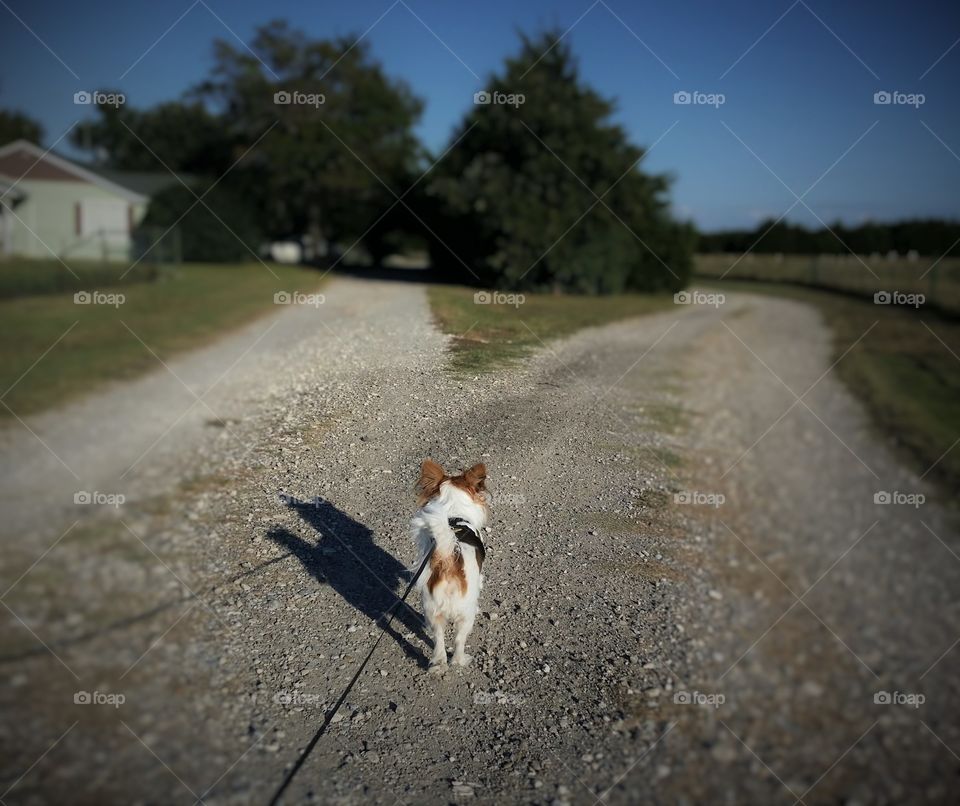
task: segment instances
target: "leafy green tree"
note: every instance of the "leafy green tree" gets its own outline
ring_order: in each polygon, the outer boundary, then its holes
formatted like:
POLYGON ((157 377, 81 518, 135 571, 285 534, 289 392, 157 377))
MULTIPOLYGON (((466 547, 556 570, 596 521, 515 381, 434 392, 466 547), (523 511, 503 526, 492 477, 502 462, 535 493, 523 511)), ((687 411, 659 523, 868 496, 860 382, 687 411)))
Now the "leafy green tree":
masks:
POLYGON ((310 233, 348 246, 365 233, 414 180, 422 152, 412 129, 422 112, 422 103, 404 83, 390 78, 372 58, 365 43, 355 44, 355 37, 314 41, 278 20, 259 29, 248 50, 223 41, 216 43, 213 76, 196 90, 199 95, 218 104, 224 125, 235 142, 254 147, 244 165, 257 179, 251 183, 257 194, 268 229, 276 235, 310 233))
POLYGON ((204 187, 194 187, 195 194, 179 183, 159 192, 152 199, 146 215, 140 225, 138 241, 143 243, 145 249, 169 250, 170 245, 156 242, 165 238, 176 239, 182 258, 189 261, 208 262, 244 262, 250 260, 260 246, 261 232, 254 210, 237 194, 220 183, 204 196, 204 187), (196 196, 203 196, 203 202, 198 204, 196 196), (169 232, 175 224, 177 233, 169 232))
POLYGON ((44 132, 41 124, 21 112, 8 110, 0 110, 0 146, 19 139, 25 139, 36 144, 41 144, 44 132))
POLYGON ((629 142, 623 129, 611 121, 614 105, 583 83, 569 47, 553 32, 534 39, 523 37, 521 49, 487 85, 493 102, 475 104, 453 136, 460 141, 431 173, 426 189, 435 261, 469 278, 468 269, 482 282, 505 288, 540 288, 585 293, 610 293, 628 289, 655 290, 682 288, 689 275, 694 234, 691 228, 671 220, 665 195, 669 184, 666 177, 646 174, 638 168, 645 151, 629 142))
POLYGON ((113 168, 134 171, 164 171, 164 165, 172 170, 202 175, 218 176, 229 167, 232 144, 224 129, 224 121, 206 109, 202 103, 196 100, 167 102, 145 110, 138 110, 125 105, 117 107, 102 105, 96 107, 96 120, 81 122, 71 133, 71 141, 78 148, 92 152, 95 158, 113 168))

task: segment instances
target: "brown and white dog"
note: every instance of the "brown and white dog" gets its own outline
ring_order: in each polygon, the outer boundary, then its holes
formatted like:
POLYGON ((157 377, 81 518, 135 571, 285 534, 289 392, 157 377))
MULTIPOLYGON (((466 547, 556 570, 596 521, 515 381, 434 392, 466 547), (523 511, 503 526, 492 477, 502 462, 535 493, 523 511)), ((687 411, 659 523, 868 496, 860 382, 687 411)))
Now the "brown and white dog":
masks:
POLYGON ((453 662, 464 667, 472 658, 464 652, 467 638, 474 626, 483 579, 481 573, 485 550, 481 535, 489 515, 485 485, 487 474, 484 464, 476 464, 460 475, 449 477, 438 463, 428 459, 423 462, 417 487, 419 509, 411 521, 411 529, 418 553, 416 569, 429 554, 429 563, 416 582, 422 596, 424 612, 434 638, 434 649, 431 661, 431 671, 443 671, 447 664, 444 633, 447 625, 453 625, 455 632, 453 662))

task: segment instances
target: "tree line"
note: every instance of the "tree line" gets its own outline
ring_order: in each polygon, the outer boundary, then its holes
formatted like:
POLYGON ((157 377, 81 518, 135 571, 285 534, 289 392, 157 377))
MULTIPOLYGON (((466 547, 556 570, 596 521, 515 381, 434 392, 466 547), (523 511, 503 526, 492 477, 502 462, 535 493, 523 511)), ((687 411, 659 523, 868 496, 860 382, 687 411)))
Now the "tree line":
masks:
MULTIPOLYGON (((156 231, 177 223, 186 259, 238 261, 270 239, 305 237, 365 253, 374 262, 393 252, 414 248, 429 250, 433 266, 453 279, 500 288, 602 293, 680 289, 690 274, 696 234, 691 225, 674 220, 669 213, 669 179, 641 170, 644 152, 613 119, 614 103, 583 83, 572 50, 556 31, 520 39, 518 48, 475 97, 444 148, 432 154, 414 134, 425 104, 406 83, 385 73, 365 43, 351 38, 315 39, 279 20, 258 28, 249 49, 224 40, 215 41, 211 72, 179 99, 140 110, 132 105, 96 107, 96 118, 79 124, 71 134, 72 144, 104 167, 134 171, 175 171, 188 188, 176 183, 154 196, 143 224, 156 231)), ((0 116, 0 135, 40 138, 37 126, 0 116)))
POLYGON ((748 251, 759 254, 770 253, 793 254, 847 254, 851 252, 862 255, 897 253, 904 256, 914 252, 926 256, 960 255, 960 222, 935 219, 916 219, 889 223, 866 222, 857 226, 848 226, 839 222, 817 229, 810 229, 780 221, 767 220, 752 230, 731 230, 699 235, 698 251, 705 253, 726 253, 739 254, 748 251))
MULTIPOLYGON (((697 234, 692 225, 675 219, 669 211, 669 178, 642 170, 645 153, 614 120, 614 103, 583 82, 572 50, 557 31, 520 39, 517 49, 488 80, 441 149, 431 153, 414 133, 425 103, 406 83, 387 74, 366 45, 350 37, 315 39, 279 20, 258 28, 248 48, 217 39, 210 73, 178 99, 142 109, 132 105, 95 107, 95 117, 74 127, 70 141, 96 165, 118 170, 176 173, 180 179, 153 197, 141 228, 150 236, 176 226, 183 256, 188 260, 236 262, 271 240, 294 238, 332 245, 331 259, 350 251, 377 262, 393 252, 428 250, 434 267, 452 279, 509 290, 559 290, 580 293, 677 290, 687 285, 695 248, 705 252, 864 253, 913 250, 941 254, 956 246, 960 224, 920 221, 813 230, 781 222, 764 222, 756 230, 697 234)), ((40 126, 20 113, 0 113, 0 141, 43 138, 40 126)))

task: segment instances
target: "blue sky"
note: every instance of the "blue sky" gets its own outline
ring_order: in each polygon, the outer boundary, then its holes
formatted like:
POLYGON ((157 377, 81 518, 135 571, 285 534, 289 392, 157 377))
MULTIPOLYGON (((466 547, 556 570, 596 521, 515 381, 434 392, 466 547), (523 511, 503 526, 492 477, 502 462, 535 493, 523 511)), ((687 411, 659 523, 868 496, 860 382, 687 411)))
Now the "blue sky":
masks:
POLYGON ((753 226, 763 217, 778 217, 794 205, 786 220, 811 225, 841 219, 849 223, 920 216, 960 217, 960 113, 957 102, 960 68, 960 3, 818 0, 640 3, 623 0, 490 0, 482 4, 435 0, 320 2, 193 0, 65 3, 40 0, 0 1, 0 107, 24 110, 44 123, 48 146, 89 108, 71 104, 75 90, 118 87, 135 107, 175 98, 207 74, 215 38, 248 40, 256 26, 279 16, 316 37, 365 32, 374 55, 392 74, 404 78, 427 103, 418 132, 429 147, 440 150, 486 78, 517 45, 517 30, 534 31, 552 26, 566 31, 586 81, 617 102, 617 117, 637 144, 653 146, 644 167, 675 176, 671 197, 676 212, 704 229, 753 226), (722 106, 674 104, 677 91, 724 94, 722 106), (924 94, 921 106, 873 103, 877 91, 924 94))

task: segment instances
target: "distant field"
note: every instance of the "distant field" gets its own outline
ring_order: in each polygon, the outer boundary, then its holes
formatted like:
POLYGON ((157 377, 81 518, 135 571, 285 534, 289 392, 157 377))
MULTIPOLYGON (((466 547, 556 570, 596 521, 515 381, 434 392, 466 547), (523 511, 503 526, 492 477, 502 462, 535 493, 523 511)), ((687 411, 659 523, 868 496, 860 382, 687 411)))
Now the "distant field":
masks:
POLYGON ((845 291, 871 298, 878 292, 923 294, 927 307, 937 307, 952 313, 960 313, 960 258, 919 257, 914 262, 904 258, 890 260, 884 257, 822 255, 818 256, 751 254, 745 256, 721 254, 698 255, 696 259, 696 274, 702 277, 789 283, 845 291))
POLYGON ((548 340, 564 336, 583 328, 673 307, 673 295, 653 295, 625 294, 606 296, 579 296, 548 294, 525 294, 521 304, 512 305, 508 303, 480 304, 475 302, 476 288, 436 285, 429 288, 429 298, 434 316, 442 330, 453 337, 452 369, 463 372, 486 371, 517 361, 548 340))
POLYGON ((98 289, 155 281, 165 269, 143 263, 136 266, 127 273, 127 263, 68 260, 64 263, 54 260, 34 260, 14 258, 0 259, 0 300, 27 296, 53 294, 98 289))
POLYGON ((836 372, 866 407, 879 427, 908 458, 917 472, 938 480, 952 493, 960 483, 960 444, 953 445, 960 437, 960 325, 955 318, 941 316, 934 312, 894 306, 882 306, 848 296, 782 284, 734 281, 714 281, 706 284, 722 289, 782 296, 815 305, 822 313, 834 336, 834 360, 838 358, 876 322, 869 334, 837 364, 836 372))
POLYGON ((275 309, 273 294, 278 291, 309 291, 320 284, 317 270, 271 264, 275 277, 261 264, 189 264, 165 270, 158 282, 116 286, 89 285, 84 291, 124 295, 125 299, 117 308, 110 304, 75 304, 73 291, 0 300, 0 391, 0 417, 12 417, 8 407, 21 416, 51 407, 108 381, 133 377, 158 367, 158 362, 125 326, 124 322, 164 361, 178 351, 202 345, 227 330, 275 309))

